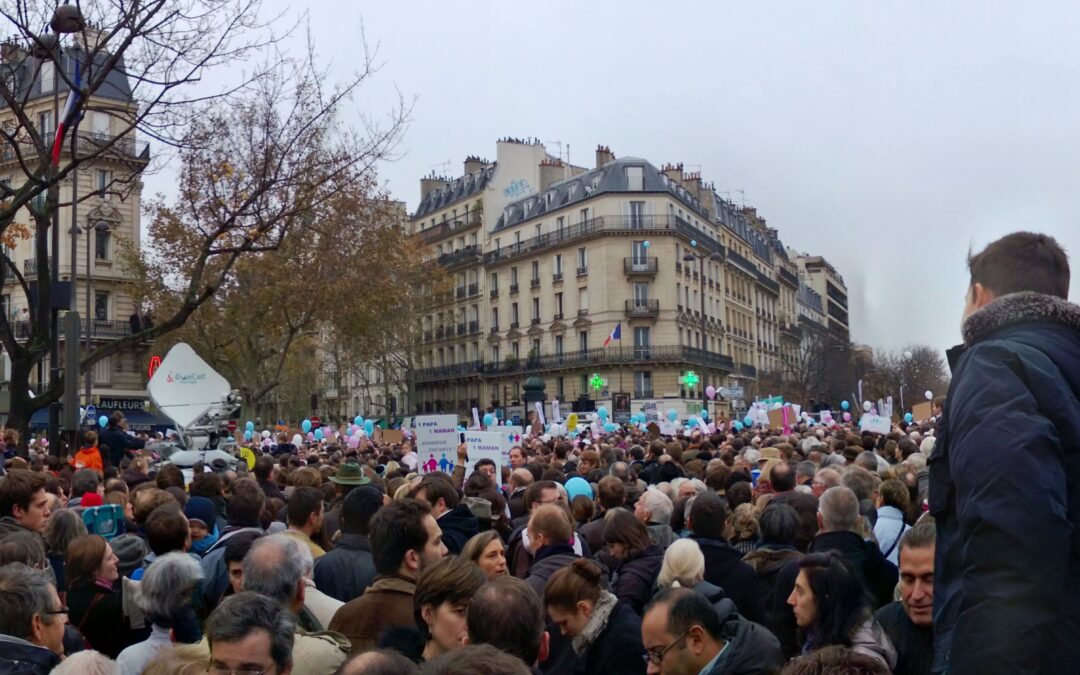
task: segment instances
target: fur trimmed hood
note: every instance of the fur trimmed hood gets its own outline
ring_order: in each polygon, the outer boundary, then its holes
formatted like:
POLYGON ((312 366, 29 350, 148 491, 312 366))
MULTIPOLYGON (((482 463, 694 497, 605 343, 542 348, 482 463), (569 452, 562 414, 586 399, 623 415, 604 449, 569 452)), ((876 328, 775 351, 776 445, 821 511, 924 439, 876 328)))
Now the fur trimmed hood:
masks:
POLYGON ((968 347, 1001 329, 1020 324, 1038 322, 1045 322, 1063 325, 1080 333, 1080 306, 1058 297, 1034 292, 1019 292, 1005 295, 995 299, 982 308, 971 314, 963 324, 963 333, 964 345, 968 347))
POLYGON ((607 591, 601 591, 600 597, 594 605, 592 613, 583 630, 580 634, 572 638, 572 648, 579 657, 592 643, 596 641, 607 625, 611 614, 618 601, 615 595, 607 591))

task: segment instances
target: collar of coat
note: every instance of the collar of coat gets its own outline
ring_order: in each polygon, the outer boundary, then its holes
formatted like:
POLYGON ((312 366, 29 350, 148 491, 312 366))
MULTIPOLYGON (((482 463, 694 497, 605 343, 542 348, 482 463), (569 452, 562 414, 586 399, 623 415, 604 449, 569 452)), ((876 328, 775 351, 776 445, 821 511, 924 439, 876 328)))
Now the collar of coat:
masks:
POLYGON ((576 654, 581 655, 589 645, 596 641, 607 625, 610 616, 617 603, 617 597, 608 591, 601 591, 600 596, 594 605, 592 613, 583 630, 572 639, 572 646, 576 654))
POLYGON ((963 325, 964 344, 969 347, 979 341, 1004 328, 1024 323, 1043 322, 1059 324, 1080 332, 1080 306, 1058 297, 1034 292, 1021 292, 1004 295, 995 299, 969 316, 963 325))

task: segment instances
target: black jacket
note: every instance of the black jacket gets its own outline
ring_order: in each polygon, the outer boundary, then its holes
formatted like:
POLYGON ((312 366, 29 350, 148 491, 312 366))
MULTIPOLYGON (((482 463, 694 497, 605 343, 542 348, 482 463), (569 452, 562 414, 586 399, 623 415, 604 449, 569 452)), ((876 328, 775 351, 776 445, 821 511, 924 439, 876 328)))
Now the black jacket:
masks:
POLYGON ((130 435, 118 427, 109 426, 99 434, 99 447, 102 451, 103 458, 108 464, 118 467, 129 450, 144 449, 145 442, 130 435))
MULTIPOLYGON (((875 610, 891 602, 893 598, 899 575, 897 568, 885 558, 876 542, 864 540, 861 536, 852 532, 826 532, 815 537, 809 548, 809 553, 815 553, 836 550, 860 572, 865 585, 871 596, 875 610)), ((792 588, 794 585, 794 577, 792 577, 792 588)))
POLYGON ((107 590, 95 584, 84 584, 69 588, 66 601, 70 610, 69 620, 84 636, 90 647, 114 660, 124 648, 146 639, 150 634, 150 626, 140 629, 133 629, 123 612, 121 591, 116 587, 112 590, 107 590))
POLYGON ((897 654, 897 663, 893 671, 894 675, 930 675, 934 655, 934 636, 932 627, 919 627, 911 621, 900 602, 894 602, 883 607, 875 613, 874 617, 888 636, 897 654))
POLYGON ((930 467, 930 510, 936 521, 934 624, 936 637, 934 670, 952 673, 1072 673, 1080 662, 1080 306, 1035 292, 1004 295, 972 314, 963 324, 964 346, 949 353, 953 376, 930 467))
POLYGON ((575 554, 572 546, 568 544, 557 544, 541 547, 537 552, 533 563, 525 580, 536 592, 539 598, 543 601, 546 584, 552 575, 560 569, 571 564, 580 557, 575 554))
POLYGON ((6 635, 0 634, 0 675, 47 675, 60 661, 60 657, 48 649, 31 644, 25 640, 6 635))
POLYGON ((347 602, 361 596, 366 588, 372 584, 376 575, 370 544, 366 536, 358 534, 343 534, 335 548, 319 558, 315 563, 313 574, 313 580, 320 591, 342 602, 347 602))
POLYGON ((459 555, 466 542, 470 538, 478 533, 478 521, 467 506, 462 504, 438 517, 438 524, 442 531, 443 541, 451 555, 459 555))
POLYGON ((654 543, 643 550, 621 561, 607 554, 600 556, 601 561, 610 567, 610 582, 611 590, 619 600, 625 603, 640 616, 652 597, 654 586, 663 562, 664 549, 654 543))
POLYGON ((787 599, 791 592, 790 588, 781 588, 780 577, 790 561, 802 559, 803 554, 791 547, 761 547, 744 556, 743 560, 754 569, 762 586, 765 609, 765 620, 761 623, 779 639, 784 653, 790 657, 798 653, 797 634, 797 627, 791 606, 787 604, 787 599))
POLYGON ((646 665, 641 655, 645 652, 641 635, 641 619, 630 607, 619 601, 612 610, 605 627, 574 662, 573 672, 585 675, 645 675, 646 665))
POLYGON ((725 541, 694 536, 705 558, 705 571, 704 580, 723 589, 741 614, 749 620, 759 623, 765 621, 763 590, 753 569, 742 560, 742 554, 725 541))
POLYGON ((727 646, 709 675, 770 675, 780 670, 785 660, 776 637, 764 627, 748 620, 737 612, 734 604, 726 599, 717 610, 722 622, 721 639, 727 642, 727 646))

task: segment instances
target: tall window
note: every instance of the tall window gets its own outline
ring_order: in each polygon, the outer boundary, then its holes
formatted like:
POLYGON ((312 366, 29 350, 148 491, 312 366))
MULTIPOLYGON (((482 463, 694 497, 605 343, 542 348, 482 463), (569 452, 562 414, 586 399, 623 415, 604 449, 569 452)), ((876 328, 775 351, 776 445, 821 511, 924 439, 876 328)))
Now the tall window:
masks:
POLYGON ((491 323, 493 329, 498 330, 499 328, 499 318, 498 307, 491 309, 491 323))
POLYGON ((94 305, 94 316, 96 320, 104 321, 109 319, 109 307, 110 293, 103 291, 95 292, 94 305))
POLYGON ((96 260, 106 261, 109 260, 111 234, 109 230, 105 229, 101 230, 94 228, 95 238, 95 256, 96 260))
POLYGON ((627 182, 627 189, 630 191, 644 191, 644 184, 643 167, 637 166, 625 167, 625 171, 627 182))
POLYGON ((577 266, 579 270, 586 270, 588 266, 587 250, 586 247, 580 247, 577 251, 577 266))
POLYGON ((649 327, 634 327, 634 338, 635 358, 644 359, 650 358, 650 347, 651 333, 649 327))
POLYGON ((95 188, 99 195, 106 199, 110 198, 107 190, 109 189, 112 178, 111 177, 111 171, 99 169, 95 171, 95 188))
POLYGON ((555 335, 554 340, 555 354, 561 356, 564 351, 564 339, 562 335, 555 335))
MULTIPOLYGON (((46 135, 50 134, 54 131, 52 121, 52 111, 43 111, 38 114, 38 132, 46 135)), ((52 139, 47 139, 45 143, 50 143, 52 139)))
POLYGON ((563 293, 559 292, 555 294, 555 312, 556 316, 561 318, 563 315, 563 293))
POLYGON ((520 357, 520 345, 519 341, 514 341, 511 345, 511 352, 512 356, 516 359, 520 357))
POLYGON ((41 93, 50 93, 53 91, 55 84, 55 64, 51 61, 43 61, 40 69, 41 89, 41 93))
POLYGON ((519 318, 518 305, 517 301, 511 304, 511 321, 512 325, 518 324, 519 318))
POLYGON ((497 291, 498 289, 498 274, 494 272, 490 274, 490 290, 497 291))
POLYGON ((589 308, 588 297, 588 288, 579 288, 578 295, 578 304, 579 312, 583 311, 587 312, 589 308))
POLYGON ((589 347, 588 346, 588 331, 579 331, 579 351, 587 351, 589 347))
POLYGON ((632 242, 632 263, 636 266, 645 266, 647 263, 647 256, 648 250, 644 245, 644 240, 636 240, 632 242))
POLYGON ((511 267, 510 272, 510 281, 511 285, 517 285, 518 281, 517 267, 511 267))
POLYGON ((645 227, 645 201, 631 201, 629 204, 630 227, 635 228, 641 228, 645 227))
POLYGON ((649 284, 646 282, 635 282, 633 289, 635 304, 642 305, 647 304, 649 297, 649 284))
POLYGON ((651 371, 636 371, 634 375, 635 389, 635 398, 651 398, 653 394, 652 390, 651 371))
POLYGON ((538 321, 540 318, 540 298, 532 298, 532 317, 533 321, 538 321))
POLYGON ((554 274, 561 276, 563 272, 562 255, 557 253, 554 257, 553 267, 554 274))
POLYGON ((539 261, 533 261, 531 264, 531 270, 532 274, 531 279, 534 281, 539 281, 539 261))

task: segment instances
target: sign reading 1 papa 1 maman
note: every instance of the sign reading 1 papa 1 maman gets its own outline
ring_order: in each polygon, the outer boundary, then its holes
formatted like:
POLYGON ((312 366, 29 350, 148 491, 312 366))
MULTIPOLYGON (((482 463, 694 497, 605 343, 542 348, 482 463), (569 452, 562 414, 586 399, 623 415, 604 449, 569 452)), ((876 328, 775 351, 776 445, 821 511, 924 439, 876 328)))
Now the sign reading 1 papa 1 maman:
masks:
POLYGON ((496 484, 502 484, 503 451, 504 447, 508 449, 511 445, 505 441, 508 434, 499 429, 488 431, 465 431, 465 439, 468 449, 468 461, 465 472, 466 481, 474 471, 476 463, 483 458, 493 461, 496 467, 496 484))
POLYGON ((457 448, 461 439, 457 430, 458 418, 454 415, 426 415, 416 417, 414 423, 416 438, 416 449, 419 461, 420 474, 441 471, 452 474, 457 458, 457 448))

